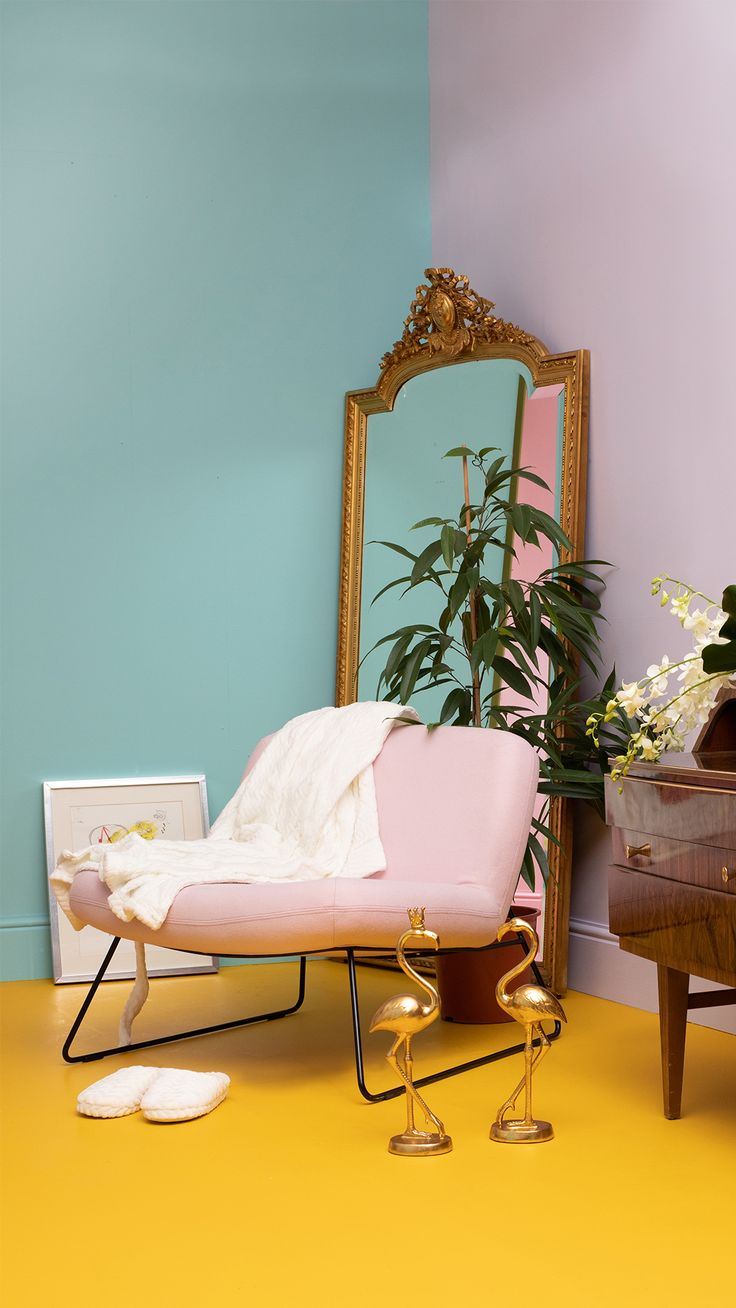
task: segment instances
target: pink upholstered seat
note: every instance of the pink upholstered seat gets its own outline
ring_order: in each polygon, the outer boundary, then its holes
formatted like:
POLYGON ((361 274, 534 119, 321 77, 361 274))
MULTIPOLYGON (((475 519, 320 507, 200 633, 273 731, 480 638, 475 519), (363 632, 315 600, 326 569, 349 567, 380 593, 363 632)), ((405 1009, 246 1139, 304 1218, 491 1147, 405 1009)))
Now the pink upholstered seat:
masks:
MULTIPOLYGON (((80 919, 108 933, 186 950, 225 955, 298 954, 346 947, 392 949, 407 923, 406 908, 414 904, 426 906, 426 924, 439 934, 443 948, 478 947, 491 943, 511 904, 529 829, 538 778, 538 757, 521 738, 500 731, 446 726, 431 733, 420 727, 394 728, 374 766, 380 829, 387 861, 386 869, 368 878, 268 884, 223 883, 188 887, 177 895, 164 925, 156 933, 137 922, 123 923, 107 908, 107 891, 92 871, 76 876, 71 893, 72 908, 80 919)), ((253 753, 249 767, 267 743, 264 739, 253 753)))

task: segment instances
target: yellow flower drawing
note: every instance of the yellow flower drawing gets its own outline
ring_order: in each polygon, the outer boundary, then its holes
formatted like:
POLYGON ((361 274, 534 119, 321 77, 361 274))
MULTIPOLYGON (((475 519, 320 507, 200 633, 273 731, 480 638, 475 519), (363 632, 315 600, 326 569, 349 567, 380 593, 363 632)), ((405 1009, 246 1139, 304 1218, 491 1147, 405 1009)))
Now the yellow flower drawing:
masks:
POLYGON ((142 839, 149 840, 153 840, 158 833, 158 829, 155 823, 146 820, 142 820, 134 824, 126 830, 117 830, 111 833, 109 839, 110 843, 116 843, 126 835, 134 833, 139 835, 142 839))

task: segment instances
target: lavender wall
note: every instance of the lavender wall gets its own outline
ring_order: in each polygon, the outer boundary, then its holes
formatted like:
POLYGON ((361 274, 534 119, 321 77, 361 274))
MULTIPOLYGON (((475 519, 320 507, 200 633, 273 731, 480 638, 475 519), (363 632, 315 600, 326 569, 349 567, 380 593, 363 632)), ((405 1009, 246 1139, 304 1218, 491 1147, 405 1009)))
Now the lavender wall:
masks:
MULTIPOLYGON (((726 396, 735 354, 736 250, 733 233, 736 204, 736 5, 719 2, 664 3, 430 0, 430 46, 433 260, 468 273, 476 289, 496 300, 498 312, 537 333, 553 350, 587 345, 592 354, 588 554, 614 562, 606 597, 606 658, 626 679, 637 677, 654 658, 684 648, 677 625, 649 596, 649 579, 665 569, 716 596, 736 575, 733 522, 735 438, 726 396)), ((622 958, 605 932, 608 837, 598 820, 583 815, 578 822, 573 903, 572 981, 583 988, 651 1006, 654 1000, 652 966, 622 958)))

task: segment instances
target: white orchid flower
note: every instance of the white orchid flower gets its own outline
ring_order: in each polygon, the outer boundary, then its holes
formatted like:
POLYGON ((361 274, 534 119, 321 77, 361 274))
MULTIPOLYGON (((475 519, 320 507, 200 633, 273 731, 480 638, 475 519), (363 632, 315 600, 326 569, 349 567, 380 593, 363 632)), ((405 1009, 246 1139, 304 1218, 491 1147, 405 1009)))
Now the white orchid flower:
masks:
POLYGON ((638 743, 638 750, 641 757, 648 761, 653 761, 657 759, 662 752, 663 748, 661 739, 656 741, 645 735, 638 743))
POLYGON ((692 633, 695 641, 702 640, 708 641, 712 638, 713 632, 713 624, 706 611, 699 609, 695 609, 692 613, 688 612, 683 619, 683 624, 684 629, 692 633))
POLYGON ((614 758, 611 775, 621 788, 632 762, 637 758, 656 760, 666 751, 683 751, 691 733, 708 721, 720 688, 734 684, 733 673, 705 674, 701 655, 705 644, 725 642, 719 633, 727 617, 714 600, 664 573, 652 580, 652 595, 659 595, 662 606, 670 604, 670 611, 692 636, 693 650, 673 664, 665 654, 659 664, 651 664, 644 679, 623 684, 603 713, 594 714, 589 734, 594 734, 600 722, 611 720, 618 705, 633 721, 627 752, 614 758), (706 608, 690 610, 690 605, 696 596, 705 602, 706 608), (673 584, 677 592, 673 597, 664 588, 664 582, 673 584), (669 686, 669 678, 676 672, 677 689, 669 686))
POLYGON ((688 615, 689 610, 689 606, 692 596, 692 592, 685 592, 683 595, 679 595, 672 599, 670 607, 670 612, 684 625, 685 620, 688 615))
POLYGON ((659 664, 650 665, 647 669, 647 677, 649 680, 649 686, 648 690, 650 698, 656 698, 660 697, 666 693, 668 685, 668 677, 671 666, 669 658, 665 655, 659 664))
POLYGON ((634 681, 629 683, 623 683, 616 695, 617 702, 622 707, 629 717, 633 718, 641 707, 642 708, 647 701, 646 697, 643 693, 638 682, 634 681))

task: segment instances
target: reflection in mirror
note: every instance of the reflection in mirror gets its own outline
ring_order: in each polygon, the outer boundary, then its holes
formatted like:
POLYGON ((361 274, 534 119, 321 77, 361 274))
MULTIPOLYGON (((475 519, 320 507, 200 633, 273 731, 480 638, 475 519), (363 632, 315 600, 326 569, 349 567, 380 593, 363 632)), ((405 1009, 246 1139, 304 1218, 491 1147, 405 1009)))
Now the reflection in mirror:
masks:
MULTIPOLYGON (((387 688, 379 682, 391 644, 379 644, 387 635, 410 623, 433 620, 425 587, 409 588, 410 562, 385 542, 392 542, 417 555, 438 532, 431 527, 412 527, 426 517, 455 517, 464 501, 461 460, 443 457, 450 447, 465 444, 474 449, 492 445, 508 466, 531 468, 546 484, 546 488, 529 481, 523 483, 523 500, 558 519, 561 439, 564 387, 560 384, 534 388, 529 369, 514 359, 497 359, 426 373, 409 381, 399 392, 393 412, 372 414, 367 422, 363 576, 357 698, 381 698, 387 688)), ((552 542, 542 537, 537 545, 515 540, 515 555, 499 552, 487 556, 483 574, 491 580, 532 581, 554 562, 552 542)), ((419 684, 411 699, 426 722, 438 721, 449 686, 419 684)), ((543 928, 544 896, 539 874, 532 889, 521 883, 515 902, 539 909, 543 928)), ((541 685, 528 703, 529 711, 546 709, 546 686, 541 685)), ((508 704, 526 702, 519 694, 502 689, 499 700, 508 704)), ((467 670, 450 654, 447 660, 462 681, 467 681, 467 670)), ((547 676, 546 657, 541 653, 539 673, 543 682, 547 676)), ((536 816, 541 817, 545 800, 538 798, 536 816)))

